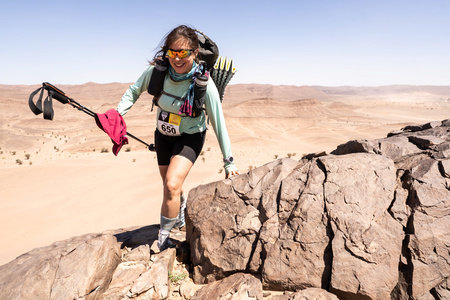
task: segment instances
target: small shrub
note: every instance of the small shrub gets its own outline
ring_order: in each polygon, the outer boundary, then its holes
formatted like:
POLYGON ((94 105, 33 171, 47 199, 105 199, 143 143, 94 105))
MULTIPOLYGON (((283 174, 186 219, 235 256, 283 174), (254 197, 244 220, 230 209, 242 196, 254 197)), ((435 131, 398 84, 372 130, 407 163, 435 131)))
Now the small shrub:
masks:
POLYGON ((171 272, 169 272, 168 276, 170 280, 172 283, 176 283, 185 279, 186 277, 187 279, 187 273, 183 272, 179 273, 171 272))
POLYGON ((274 155, 274 159, 276 159, 280 156, 277 154, 276 154, 274 155))
POLYGON ((130 152, 131 151, 131 147, 127 147, 125 150, 125 152, 130 152))
POLYGON ((136 162, 136 159, 133 159, 132 162, 136 162))
POLYGON ((11 151, 12 155, 16 155, 16 151, 12 151, 12 153, 11 151))
POLYGON ((16 159, 16 163, 20 165, 22 165, 23 162, 19 159, 16 159))
POLYGON ((102 148, 101 151, 101 153, 108 153, 109 151, 109 149, 107 148, 102 148))

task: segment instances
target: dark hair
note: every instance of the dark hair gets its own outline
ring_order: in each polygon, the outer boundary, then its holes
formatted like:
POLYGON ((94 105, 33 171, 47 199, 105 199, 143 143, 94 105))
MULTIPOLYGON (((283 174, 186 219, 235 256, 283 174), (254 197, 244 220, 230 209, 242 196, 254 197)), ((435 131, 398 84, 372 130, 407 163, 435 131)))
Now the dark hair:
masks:
POLYGON ((180 25, 175 28, 165 36, 161 44, 160 49, 156 53, 153 60, 164 57, 171 44, 179 38, 183 37, 189 40, 191 49, 199 49, 199 41, 198 36, 196 30, 188 26, 184 25, 180 25))

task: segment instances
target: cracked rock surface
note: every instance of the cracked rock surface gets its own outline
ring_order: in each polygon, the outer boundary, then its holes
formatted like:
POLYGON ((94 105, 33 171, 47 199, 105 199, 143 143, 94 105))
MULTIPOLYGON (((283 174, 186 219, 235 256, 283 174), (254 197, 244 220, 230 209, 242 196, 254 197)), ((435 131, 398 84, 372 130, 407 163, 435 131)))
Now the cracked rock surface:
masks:
POLYGON ((277 160, 232 179, 200 186, 190 191, 187 212, 187 239, 190 245, 194 281, 198 283, 210 283, 238 272, 246 272, 262 278, 263 288, 295 291, 313 287, 328 290, 342 299, 409 299, 445 299, 438 295, 448 293, 447 284, 450 272, 450 181, 449 172, 450 142, 450 119, 417 126, 410 126, 377 140, 355 140, 339 146, 329 155, 308 155, 300 161, 287 158, 277 160))

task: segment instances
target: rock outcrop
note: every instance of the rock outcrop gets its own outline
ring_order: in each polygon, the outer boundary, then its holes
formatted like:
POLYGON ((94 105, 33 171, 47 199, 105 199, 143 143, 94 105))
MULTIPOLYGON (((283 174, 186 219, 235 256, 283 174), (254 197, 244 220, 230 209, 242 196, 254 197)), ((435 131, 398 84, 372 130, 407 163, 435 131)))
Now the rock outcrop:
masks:
POLYGON ((187 213, 188 222, 187 239, 190 245, 194 282, 209 283, 237 272, 245 272, 261 278, 264 288, 280 290, 299 290, 311 287, 326 289, 343 299, 419 299, 448 293, 447 282, 450 272, 450 185, 449 168, 450 146, 450 120, 405 128, 401 131, 390 133, 387 138, 371 141, 364 140, 352 141, 340 146, 329 155, 309 155, 299 161, 286 158, 275 161, 235 178, 198 187, 190 191, 187 213))
POLYGON ((178 240, 179 247, 159 253, 155 247, 159 227, 155 225, 139 228, 122 229, 76 237, 31 251, 0 267, 0 299, 275 299, 450 299, 450 120, 417 126, 409 126, 382 139, 350 141, 340 146, 329 155, 322 153, 307 155, 299 161, 287 158, 277 160, 233 178, 200 186, 190 191, 186 213, 187 223, 186 233, 174 230, 172 237, 178 240))
MULTIPOLYGON (((150 247, 157 239, 159 226, 154 225, 140 228, 110 231, 99 234, 89 234, 58 242, 46 247, 35 249, 0 267, 0 299, 16 300, 31 299, 124 299, 140 297, 140 299, 167 299, 170 295, 170 281, 167 275, 173 268, 175 257, 175 249, 169 249, 161 253, 151 252, 150 247)), ((184 234, 174 233, 174 238, 184 239, 184 234)))
POLYGON ((21 256, 9 263, 0 267, 0 299, 69 299, 94 298, 107 290, 112 275, 120 260, 120 247, 113 235, 93 234, 78 237, 33 250, 21 256))

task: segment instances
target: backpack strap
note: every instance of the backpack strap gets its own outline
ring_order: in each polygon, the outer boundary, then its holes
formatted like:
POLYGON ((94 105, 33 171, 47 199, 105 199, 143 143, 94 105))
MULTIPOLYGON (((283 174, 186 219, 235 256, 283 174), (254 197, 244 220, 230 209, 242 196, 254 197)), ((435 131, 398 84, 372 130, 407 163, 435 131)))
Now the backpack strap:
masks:
POLYGON ((177 96, 166 92, 164 90, 160 93, 166 95, 180 101, 183 100, 182 97, 177 96))
POLYGON ((147 90, 149 94, 153 95, 152 106, 152 112, 154 105, 158 106, 158 100, 161 95, 163 91, 164 82, 166 74, 169 64, 168 58, 160 58, 155 60, 154 68, 151 76, 147 90))

